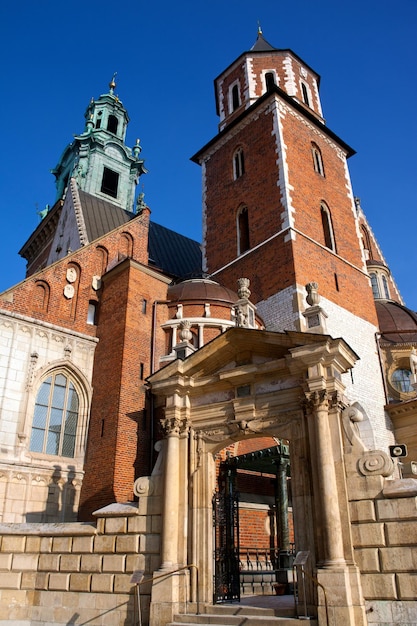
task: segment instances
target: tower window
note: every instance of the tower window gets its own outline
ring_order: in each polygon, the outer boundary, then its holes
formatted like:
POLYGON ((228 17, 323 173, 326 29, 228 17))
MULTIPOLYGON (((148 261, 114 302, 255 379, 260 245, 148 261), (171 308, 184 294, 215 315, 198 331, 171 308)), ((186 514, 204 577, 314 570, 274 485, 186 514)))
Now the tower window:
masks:
POLYGON ((267 91, 271 90, 276 85, 275 80, 275 74, 272 72, 267 72, 265 75, 265 82, 267 91))
POLYGON ((79 407, 79 400, 78 395, 70 379, 59 373, 48 377, 42 384, 37 395, 33 419, 30 446, 30 451, 54 455, 60 455, 68 457, 74 457, 79 407))
POLYGON ((241 254, 245 252, 250 248, 249 235, 249 228, 248 209, 244 206, 239 210, 238 217, 238 254, 241 254))
POLYGON ((326 204, 322 203, 321 206, 321 217, 323 229, 324 238, 326 247, 335 252, 336 252, 336 247, 330 211, 326 204))
POLYGON ((236 82, 231 89, 231 99, 230 103, 231 107, 231 112, 235 111, 240 106, 241 102, 240 101, 239 86, 236 82))
POLYGON ((118 125, 118 121, 117 117, 113 115, 109 115, 108 120, 107 126, 107 130, 112 133, 117 134, 118 125))
POLYGON ((233 162, 234 178, 235 180, 239 178, 243 175, 245 170, 244 163, 244 154, 242 148, 238 148, 234 154, 233 162))
POLYGON ((317 145, 313 143, 312 146, 312 152, 313 158, 314 170, 322 176, 324 177, 325 176, 323 162, 321 152, 317 145))
POLYGON ((310 102, 308 89, 307 85, 303 82, 301 82, 301 86, 303 102, 308 106, 310 107, 310 102))
POLYGON ((102 192, 115 198, 117 198, 119 174, 105 167, 104 166, 103 175, 101 190, 102 192))

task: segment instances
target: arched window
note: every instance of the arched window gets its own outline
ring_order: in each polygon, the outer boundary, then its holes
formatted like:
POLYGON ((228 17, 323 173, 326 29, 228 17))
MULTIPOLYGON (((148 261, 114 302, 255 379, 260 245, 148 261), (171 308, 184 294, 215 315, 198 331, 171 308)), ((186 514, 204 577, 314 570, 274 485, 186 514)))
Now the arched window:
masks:
POLYGON ((324 177, 325 176, 323 163, 322 156, 321 152, 319 148, 316 144, 312 143, 312 154, 313 158, 314 170, 322 176, 324 177))
POLYGON ((236 83, 232 88, 232 111, 235 111, 240 105, 239 87, 236 83))
POLYGON ((118 121, 117 117, 113 115, 109 115, 108 120, 107 126, 107 130, 112 133, 117 134, 118 125, 118 121))
POLYGON ((303 82, 301 82, 302 97, 303 101, 306 105, 310 107, 310 104, 309 93, 307 85, 303 82))
POLYGON ((381 297, 380 294, 379 286, 377 277, 376 273, 371 273, 370 276, 373 295, 374 299, 378 299, 381 297))
POLYGON ((79 398, 74 386, 70 379, 62 373, 53 373, 41 385, 37 395, 33 418, 30 446, 30 451, 59 456, 74 457, 79 407, 79 398))
POLYGON ((242 206, 239 211, 237 216, 238 234, 238 254, 242 254, 250 248, 249 233, 249 227, 248 210, 246 206, 242 206))
POLYGON ((369 233, 367 228, 363 225, 361 225, 362 238, 364 250, 368 252, 367 259, 372 258, 371 249, 371 245, 369 233))
POLYGON ((267 91, 271 90, 276 84, 275 80, 275 76, 274 72, 267 72, 265 75, 265 83, 267 91))
POLYGON ((233 159, 233 166, 234 178, 235 180, 239 178, 243 175, 245 170, 244 156, 243 149, 239 148, 235 151, 233 159))
POLYGON ((330 211, 328 207, 325 203, 321 203, 321 218, 322 222, 325 245, 332 251, 336 252, 336 246, 331 216, 330 211))

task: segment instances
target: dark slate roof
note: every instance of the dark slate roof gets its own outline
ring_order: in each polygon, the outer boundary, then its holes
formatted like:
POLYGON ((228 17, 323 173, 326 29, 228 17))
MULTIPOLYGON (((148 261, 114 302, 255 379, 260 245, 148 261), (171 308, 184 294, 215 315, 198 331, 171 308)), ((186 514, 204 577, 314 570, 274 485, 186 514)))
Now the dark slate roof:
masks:
POLYGON ((116 228, 128 222, 136 216, 131 212, 125 210, 115 205, 108 201, 100 199, 81 190, 78 191, 83 211, 83 215, 86 228, 88 241, 90 242, 106 234, 116 228))
POLYGON ((154 222, 150 222, 149 229, 149 239, 148 244, 149 264, 176 278, 184 278, 200 277, 202 274, 202 258, 201 247, 198 242, 173 231, 154 222))
POLYGON ((256 41, 254 45, 252 46, 251 51, 260 52, 275 50, 277 49, 273 47, 273 46, 266 41, 261 33, 258 33, 258 36, 256 41))
MULTIPOLYGON (((176 279, 183 279, 202 276, 202 257, 200 243, 151 221, 149 225, 149 235, 148 244, 149 264, 176 279)), ((128 222, 138 216, 121 208, 108 201, 98 198, 79 189, 79 194, 85 224, 87 232, 88 241, 91 242, 128 222)))

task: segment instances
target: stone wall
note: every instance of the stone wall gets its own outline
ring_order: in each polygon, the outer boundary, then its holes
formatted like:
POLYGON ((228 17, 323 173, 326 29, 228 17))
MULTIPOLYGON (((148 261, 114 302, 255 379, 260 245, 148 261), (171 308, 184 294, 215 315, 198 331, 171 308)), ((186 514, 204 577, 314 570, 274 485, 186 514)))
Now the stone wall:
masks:
POLYGON ((360 479, 363 484, 361 490, 355 489, 355 499, 350 501, 351 525, 355 559, 360 569, 363 595, 365 599, 368 625, 417 624, 417 479, 387 480, 380 476, 368 476, 360 479))
MULTIPOLYGON (((113 504, 96 513, 97 523, 49 524, 0 524, 0 625, 27 626, 49 625, 60 626, 94 621, 97 626, 120 624, 127 626, 134 623, 134 607, 136 587, 131 583, 132 574, 141 569, 146 577, 160 565, 160 515, 145 515, 133 504, 113 504)), ((149 589, 147 585, 141 585, 142 620, 146 624, 149 611, 149 589)))

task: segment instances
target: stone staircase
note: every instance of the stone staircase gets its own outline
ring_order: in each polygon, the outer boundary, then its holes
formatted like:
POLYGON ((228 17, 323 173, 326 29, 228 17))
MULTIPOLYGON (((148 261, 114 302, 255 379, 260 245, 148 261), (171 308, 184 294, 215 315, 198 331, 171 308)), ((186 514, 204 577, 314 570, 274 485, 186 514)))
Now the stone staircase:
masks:
MULTIPOLYGON (((203 607, 200 615, 190 614, 183 614, 174 616, 174 621, 166 626, 190 626, 194 625, 207 626, 211 625, 226 626, 304 626, 307 618, 301 619, 294 617, 294 608, 264 608, 253 606, 245 606, 237 604, 230 604, 228 605, 207 605, 203 607)), ((317 626, 318 622, 314 619, 309 619, 308 622, 311 626, 317 626)))

